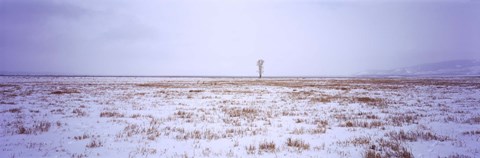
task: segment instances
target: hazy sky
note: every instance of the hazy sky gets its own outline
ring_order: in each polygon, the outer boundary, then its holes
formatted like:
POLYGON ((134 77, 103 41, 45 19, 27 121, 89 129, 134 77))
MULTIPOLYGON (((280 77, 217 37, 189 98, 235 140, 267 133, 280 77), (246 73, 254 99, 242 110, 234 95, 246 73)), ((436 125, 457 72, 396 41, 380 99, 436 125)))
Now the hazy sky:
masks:
POLYGON ((419 64, 457 59, 480 59, 480 1, 475 0, 429 1, 361 1, 345 0, 341 1, 321 0, 158 0, 154 1, 108 0, 0 0, 0 72, 25 72, 93 75, 256 75, 256 61, 261 58, 265 60, 265 76, 307 75, 311 76, 324 75, 348 75, 367 70, 378 69, 388 69, 419 64))

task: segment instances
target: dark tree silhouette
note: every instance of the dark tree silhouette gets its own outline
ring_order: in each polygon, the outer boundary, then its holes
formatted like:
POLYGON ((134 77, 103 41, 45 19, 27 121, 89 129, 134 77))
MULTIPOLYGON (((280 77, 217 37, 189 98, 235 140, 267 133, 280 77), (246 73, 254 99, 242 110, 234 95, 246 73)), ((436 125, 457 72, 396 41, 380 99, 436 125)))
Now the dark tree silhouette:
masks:
POLYGON ((264 60, 260 59, 257 61, 257 62, 259 77, 260 78, 262 78, 263 70, 263 66, 264 60))

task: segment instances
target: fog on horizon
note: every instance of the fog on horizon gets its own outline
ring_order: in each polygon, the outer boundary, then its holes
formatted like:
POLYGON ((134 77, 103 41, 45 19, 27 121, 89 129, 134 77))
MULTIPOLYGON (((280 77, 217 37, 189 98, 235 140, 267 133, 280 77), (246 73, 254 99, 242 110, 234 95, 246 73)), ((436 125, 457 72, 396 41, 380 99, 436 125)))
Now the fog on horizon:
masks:
POLYGON ((0 72, 20 72, 77 75, 176 75, 257 76, 256 63, 258 59, 265 59, 265 76, 325 76, 350 75, 369 70, 390 69, 427 63, 463 59, 480 59, 480 2, 475 0, 389 1, 369 0, 365 1, 343 0, 339 1, 327 0, 171 0, 148 1, 108 0, 103 1, 81 0, 64 1, 60 0, 0 0, 0 72))

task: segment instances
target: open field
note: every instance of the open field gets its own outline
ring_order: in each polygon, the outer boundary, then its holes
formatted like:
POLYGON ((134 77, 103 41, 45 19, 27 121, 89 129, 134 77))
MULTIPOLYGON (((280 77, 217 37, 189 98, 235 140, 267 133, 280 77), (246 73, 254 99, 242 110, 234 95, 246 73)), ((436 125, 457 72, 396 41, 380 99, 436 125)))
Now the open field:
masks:
POLYGON ((448 78, 275 78, 268 79, 240 78, 171 78, 99 77, 44 77, 0 76, 0 157, 199 157, 439 157, 480 157, 480 78, 470 77, 448 78))

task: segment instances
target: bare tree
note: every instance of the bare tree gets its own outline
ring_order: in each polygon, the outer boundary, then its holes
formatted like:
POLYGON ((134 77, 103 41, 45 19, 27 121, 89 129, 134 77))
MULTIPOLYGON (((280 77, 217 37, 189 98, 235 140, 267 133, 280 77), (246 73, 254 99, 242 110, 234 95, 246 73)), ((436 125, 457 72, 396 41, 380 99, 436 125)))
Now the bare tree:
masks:
POLYGON ((264 60, 263 59, 259 59, 257 62, 259 77, 260 78, 262 78, 263 70, 263 66, 264 60))

